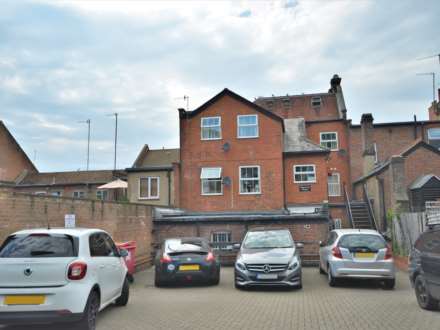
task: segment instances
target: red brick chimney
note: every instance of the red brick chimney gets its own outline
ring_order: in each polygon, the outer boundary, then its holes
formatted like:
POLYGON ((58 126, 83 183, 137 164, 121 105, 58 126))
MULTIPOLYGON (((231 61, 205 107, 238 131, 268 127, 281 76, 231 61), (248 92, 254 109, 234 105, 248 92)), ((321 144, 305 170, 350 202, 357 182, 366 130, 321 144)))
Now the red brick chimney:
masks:
POLYGON ((361 120, 361 134, 363 162, 363 174, 365 175, 369 173, 373 169, 375 165, 374 130, 373 121, 374 119, 371 113, 367 113, 362 115, 361 120))
POLYGON ((432 103, 428 110, 429 114, 429 120, 431 121, 440 120, 440 89, 438 89, 438 100, 432 102, 432 103))

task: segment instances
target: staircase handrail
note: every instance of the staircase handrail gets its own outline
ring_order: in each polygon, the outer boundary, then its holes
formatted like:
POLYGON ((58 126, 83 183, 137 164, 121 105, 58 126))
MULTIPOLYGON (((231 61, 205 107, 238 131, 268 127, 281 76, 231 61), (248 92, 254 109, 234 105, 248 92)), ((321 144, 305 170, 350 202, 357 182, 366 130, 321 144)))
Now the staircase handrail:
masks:
POLYGON ((353 220, 352 211, 351 209, 351 205, 348 194, 346 187, 346 186, 344 183, 343 190, 344 190, 345 202, 348 218, 352 228, 355 228, 353 220))
MULTIPOLYGON (((369 214, 370 214, 370 219, 372 219, 372 225, 376 231, 378 228, 371 202, 370 197, 369 199, 365 183, 362 185, 363 191, 363 195, 365 203, 366 202, 369 214)), ((370 221, 371 223, 371 220, 370 221)))

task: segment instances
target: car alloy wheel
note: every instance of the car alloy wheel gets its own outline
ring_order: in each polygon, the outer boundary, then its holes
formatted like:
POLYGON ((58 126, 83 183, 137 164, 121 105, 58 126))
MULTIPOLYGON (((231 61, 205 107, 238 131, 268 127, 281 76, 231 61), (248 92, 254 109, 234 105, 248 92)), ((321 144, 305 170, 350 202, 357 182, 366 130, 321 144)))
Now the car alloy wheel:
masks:
POLYGON ((438 301, 431 297, 428 290, 426 286, 426 283, 424 279, 420 274, 416 279, 415 284, 415 290, 417 299, 419 304, 421 308, 429 310, 432 310, 437 308, 439 303, 438 301))
POLYGON ((96 327, 96 320, 99 309, 99 300, 98 295, 94 292, 92 292, 90 298, 89 305, 87 311, 87 320, 88 330, 94 330, 96 327))

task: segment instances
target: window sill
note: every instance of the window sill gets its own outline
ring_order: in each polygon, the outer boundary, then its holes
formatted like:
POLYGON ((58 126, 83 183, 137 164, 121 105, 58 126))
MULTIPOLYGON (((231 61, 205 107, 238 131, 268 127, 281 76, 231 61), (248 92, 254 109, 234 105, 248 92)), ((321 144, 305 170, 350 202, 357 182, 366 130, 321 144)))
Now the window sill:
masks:
POLYGON ((138 198, 138 200, 160 200, 160 197, 151 197, 149 198, 138 198))
POLYGON ((259 136, 255 136, 243 137, 237 136, 237 139, 255 139, 259 138, 259 136))
POLYGON ((261 192, 239 192, 239 195, 261 195, 261 192))
POLYGON ((201 138, 201 141, 215 141, 222 140, 222 138, 218 138, 206 139, 201 138))
POLYGON ((295 184, 314 184, 318 182, 315 181, 294 181, 295 184))
POLYGON ((202 193, 201 196, 221 196, 224 194, 222 193, 212 193, 206 194, 208 193, 202 193))

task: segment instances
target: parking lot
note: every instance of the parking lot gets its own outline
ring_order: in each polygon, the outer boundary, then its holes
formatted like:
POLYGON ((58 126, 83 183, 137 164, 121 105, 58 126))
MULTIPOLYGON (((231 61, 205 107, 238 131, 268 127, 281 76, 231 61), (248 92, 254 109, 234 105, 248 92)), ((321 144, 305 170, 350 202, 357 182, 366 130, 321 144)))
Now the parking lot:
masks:
MULTIPOLYGON (((410 287, 406 273, 398 273, 396 290, 386 291, 375 285, 356 283, 344 283, 341 287, 331 288, 327 285, 325 276, 319 275, 316 268, 304 268, 304 289, 295 291, 273 290, 260 290, 240 291, 233 288, 233 268, 223 268, 220 286, 204 286, 161 288, 155 288, 153 284, 154 274, 152 269, 139 273, 132 287, 130 303, 126 308, 111 307, 100 313, 97 330, 178 329, 359 329, 437 329, 440 323, 440 312, 430 312, 421 310, 418 306, 413 292, 410 287)), ((50 330, 60 329, 51 326, 50 330)), ((40 327, 45 330, 49 327, 40 327)))

